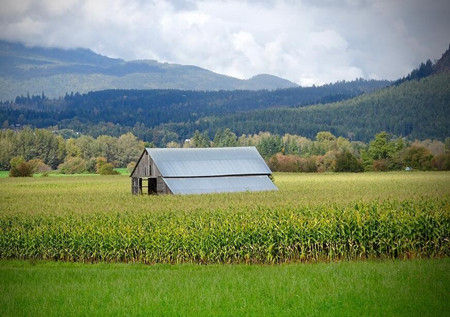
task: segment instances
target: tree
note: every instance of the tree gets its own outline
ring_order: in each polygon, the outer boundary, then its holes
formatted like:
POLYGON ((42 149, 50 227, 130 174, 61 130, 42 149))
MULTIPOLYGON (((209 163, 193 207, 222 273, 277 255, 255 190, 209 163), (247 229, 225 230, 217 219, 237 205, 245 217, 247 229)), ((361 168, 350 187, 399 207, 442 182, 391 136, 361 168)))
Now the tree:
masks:
POLYGON ((103 175, 116 175, 119 173, 118 172, 114 170, 114 166, 110 163, 107 162, 106 158, 102 157, 98 157, 100 158, 97 158, 96 170, 98 174, 103 175))
POLYGON ((403 151, 401 155, 401 159, 404 167, 411 167, 415 169, 422 170, 427 170, 431 169, 431 164, 433 156, 429 150, 422 146, 410 146, 403 151))
POLYGON ((401 150, 406 146, 405 142, 401 139, 392 139, 392 136, 386 132, 382 132, 374 136, 376 137, 369 144, 368 150, 361 153, 361 156, 363 160, 363 164, 367 169, 373 166, 373 162, 376 161, 385 162, 388 170, 399 169, 401 166, 399 156, 401 150))
POLYGON ((336 138, 331 132, 327 131, 321 131, 316 134, 316 141, 321 142, 331 142, 335 140, 336 138))
POLYGON ((123 167, 127 166, 128 163, 137 160, 142 152, 144 148, 143 142, 138 140, 136 136, 131 133, 127 133, 120 136, 117 140, 117 151, 118 149, 117 158, 117 162, 118 166, 123 167))
POLYGON ((31 177, 33 174, 33 165, 23 159, 24 158, 19 156, 11 159, 10 164, 11 168, 9 172, 9 176, 12 177, 31 177))
POLYGON ((450 153, 446 153, 444 154, 440 154, 436 156, 432 159, 431 164, 432 168, 438 170, 450 170, 450 153))
POLYGON ((215 136, 213 142, 214 147, 234 147, 238 145, 237 138, 236 134, 231 131, 231 130, 227 128, 224 130, 219 130, 217 131, 215 136))
POLYGON ((63 163, 62 163, 58 166, 58 170, 63 174, 77 174, 86 172, 86 161, 80 157, 67 157, 63 163))
POLYGON ((361 163, 353 154, 348 151, 343 151, 338 153, 337 152, 336 159, 335 172, 362 172, 364 169, 361 163))
POLYGON ((256 146, 260 154, 266 159, 274 155, 274 154, 282 152, 283 147, 283 143, 281 138, 279 136, 275 135, 269 135, 271 134, 261 137, 260 143, 256 146))
POLYGON ((190 146, 196 148, 203 148, 210 147, 210 140, 207 131, 201 133, 197 130, 196 130, 193 136, 190 140, 190 146))

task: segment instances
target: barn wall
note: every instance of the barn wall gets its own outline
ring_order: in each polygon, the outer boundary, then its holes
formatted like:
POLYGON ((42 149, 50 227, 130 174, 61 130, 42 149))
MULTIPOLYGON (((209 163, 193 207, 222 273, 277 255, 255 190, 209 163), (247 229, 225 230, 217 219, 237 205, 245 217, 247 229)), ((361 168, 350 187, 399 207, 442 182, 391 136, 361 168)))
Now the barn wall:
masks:
POLYGON ((148 153, 145 151, 141 158, 137 164, 138 164, 135 169, 132 175, 130 176, 135 177, 141 178, 145 177, 149 177, 151 176, 150 171, 150 166, 149 161, 150 159, 148 153))
POLYGON ((167 185, 163 179, 162 177, 158 177, 157 180, 157 193, 160 194, 170 194, 171 192, 167 185))

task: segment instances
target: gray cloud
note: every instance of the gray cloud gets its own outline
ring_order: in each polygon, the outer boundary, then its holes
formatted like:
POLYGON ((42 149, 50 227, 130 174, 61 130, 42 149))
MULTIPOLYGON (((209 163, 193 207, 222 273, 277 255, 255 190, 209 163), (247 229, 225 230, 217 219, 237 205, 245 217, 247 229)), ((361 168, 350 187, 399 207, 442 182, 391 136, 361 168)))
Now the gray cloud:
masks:
POLYGON ((63 1, 47 0, 3 0, 0 9, 0 38, 21 41, 27 44, 64 47, 88 47, 101 54, 128 59, 152 59, 183 64, 192 64, 244 79, 259 73, 269 73, 289 79, 303 85, 320 84, 344 79, 349 80, 357 77, 394 79, 404 75, 419 63, 429 58, 438 58, 449 45, 450 7, 448 1, 392 0, 299 1, 291 0, 248 1, 224 0, 201 1, 181 0, 162 1, 122 0, 67 0, 63 1))

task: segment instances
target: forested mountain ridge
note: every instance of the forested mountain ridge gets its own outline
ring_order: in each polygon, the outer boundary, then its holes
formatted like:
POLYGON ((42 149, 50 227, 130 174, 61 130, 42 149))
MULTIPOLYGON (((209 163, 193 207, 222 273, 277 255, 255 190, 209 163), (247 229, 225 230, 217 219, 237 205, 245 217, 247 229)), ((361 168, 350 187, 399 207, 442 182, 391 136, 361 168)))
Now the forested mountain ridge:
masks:
POLYGON ((394 86, 410 80, 418 80, 432 75, 450 71, 450 46, 444 53, 439 60, 438 60, 433 63, 429 58, 425 63, 421 63, 417 68, 413 70, 406 76, 394 82, 394 86))
POLYGON ((264 109, 277 106, 302 106, 320 103, 326 103, 346 99, 384 87, 390 82, 384 81, 373 81, 357 80, 352 82, 343 82, 317 87, 293 88, 271 91, 264 90, 258 91, 211 91, 153 90, 111 90, 92 92, 85 94, 72 94, 60 99, 49 99, 40 96, 26 97, 17 97, 14 103, 5 102, 0 104, 0 122, 8 121, 9 124, 27 124, 38 127, 44 127, 52 125, 81 129, 73 125, 75 120, 88 125, 111 122, 125 126, 132 127, 138 123, 150 128, 169 122, 193 122, 206 116, 217 116, 256 109, 264 109))
POLYGON ((49 97, 58 97, 71 92, 84 92, 108 89, 159 89, 214 90, 231 90, 240 89, 244 90, 275 89, 295 87, 299 85, 276 76, 263 74, 244 80, 220 74, 194 66, 162 63, 152 60, 143 60, 127 61, 111 58, 97 54, 87 49, 68 49, 33 47, 27 47, 19 43, 0 41, 0 100, 11 100, 20 95, 45 93, 49 97))
POLYGON ((421 139, 434 138, 442 140, 450 135, 450 72, 447 71, 418 80, 407 81, 397 86, 388 87, 375 92, 339 102, 298 108, 288 108, 284 107, 250 111, 244 113, 228 115, 220 118, 212 117, 199 120, 193 124, 171 124, 161 127, 179 133, 186 130, 213 131, 222 128, 229 128, 238 135, 266 131, 277 134, 292 133, 312 138, 318 131, 329 131, 338 136, 344 136, 356 140, 367 141, 375 134, 381 131, 386 131, 398 136, 421 139))
MULTIPOLYGON (((331 131, 334 135, 348 137, 354 140, 367 141, 380 131, 386 131, 398 136, 421 139, 432 138, 443 140, 450 135, 450 72, 445 72, 417 80, 412 80, 349 99, 338 102, 298 107, 273 107, 269 104, 289 104, 290 98, 296 98, 294 92, 300 88, 273 91, 241 92, 199 92, 160 90, 140 91, 107 91, 90 93, 85 95, 72 95, 60 100, 51 100, 37 96, 30 98, 17 98, 16 103, 3 103, 0 109, 0 120, 4 126, 14 123, 28 124, 39 127, 53 126, 70 129, 94 136, 105 134, 118 136, 127 132, 131 132, 143 140, 152 142, 158 146, 164 146, 171 141, 181 141, 192 136, 196 130, 206 131, 213 136, 218 129, 229 128, 238 135, 256 133, 263 131, 279 134, 292 133, 312 138, 320 131, 331 131)), ((317 87, 309 93, 321 94, 317 87)), ((339 83, 345 87, 346 83, 339 83)))

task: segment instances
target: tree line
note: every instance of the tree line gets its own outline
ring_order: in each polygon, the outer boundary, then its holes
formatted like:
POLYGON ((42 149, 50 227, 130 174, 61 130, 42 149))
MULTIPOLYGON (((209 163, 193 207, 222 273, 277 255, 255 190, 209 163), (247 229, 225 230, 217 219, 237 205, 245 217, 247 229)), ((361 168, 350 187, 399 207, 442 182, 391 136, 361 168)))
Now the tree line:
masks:
MULTIPOLYGON (((313 138, 289 134, 279 135, 268 132, 261 132, 257 134, 245 134, 238 136, 229 129, 219 129, 211 138, 207 132, 195 131, 192 137, 181 142, 169 141, 165 146, 169 148, 177 148, 255 146, 273 171, 298 172, 344 172, 377 171, 400 170, 405 168, 423 170, 450 170, 450 138, 446 138, 445 143, 438 140, 427 140, 410 142, 403 138, 394 137, 386 132, 379 133, 368 143, 353 141, 344 137, 334 135, 328 131, 321 131, 313 138)), ((103 135, 96 138, 84 135, 64 139, 58 132, 45 129, 36 129, 26 128, 20 131, 0 130, 0 170, 12 170, 12 176, 16 175, 29 174, 33 172, 48 172, 54 169, 66 174, 87 172, 105 174, 113 174, 113 167, 133 167, 145 147, 154 147, 154 144, 142 141, 131 133, 126 133, 118 137, 103 135)))

